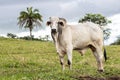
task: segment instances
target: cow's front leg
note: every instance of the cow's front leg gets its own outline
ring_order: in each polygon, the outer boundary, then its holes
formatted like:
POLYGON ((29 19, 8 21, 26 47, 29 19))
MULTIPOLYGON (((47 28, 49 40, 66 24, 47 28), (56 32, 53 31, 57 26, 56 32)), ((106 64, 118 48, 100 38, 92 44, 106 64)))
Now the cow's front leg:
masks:
POLYGON ((62 70, 66 70, 65 69, 64 59, 65 53, 59 53, 60 63, 62 67, 62 70))
POLYGON ((71 48, 67 48, 67 50, 68 62, 69 69, 72 70, 72 48, 70 47, 71 48))
POLYGON ((59 52, 58 43, 55 44, 57 52, 58 54, 59 52))

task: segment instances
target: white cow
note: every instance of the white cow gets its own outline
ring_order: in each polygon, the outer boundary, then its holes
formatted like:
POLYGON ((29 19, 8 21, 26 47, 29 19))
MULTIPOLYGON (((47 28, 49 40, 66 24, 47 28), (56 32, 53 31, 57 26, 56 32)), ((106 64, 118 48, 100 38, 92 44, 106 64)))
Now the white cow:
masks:
MULTIPOLYGON (((79 51, 80 52, 85 52, 83 51, 89 48, 91 49, 97 61, 98 67, 98 71, 103 72, 104 68, 103 70, 103 50, 102 52, 103 44, 103 32, 102 30, 98 25, 91 22, 82 23, 75 25, 68 25, 66 20, 63 18, 55 17, 50 17, 48 22, 47 20, 47 25, 51 27, 51 35, 54 41, 56 47, 57 53, 58 53, 60 58, 60 62, 62 66, 63 71, 65 67, 64 61, 64 57, 66 53, 68 57, 68 64, 70 69, 72 69, 72 51, 75 50, 79 51)), ((105 58, 106 60, 106 56, 105 54, 105 58)))

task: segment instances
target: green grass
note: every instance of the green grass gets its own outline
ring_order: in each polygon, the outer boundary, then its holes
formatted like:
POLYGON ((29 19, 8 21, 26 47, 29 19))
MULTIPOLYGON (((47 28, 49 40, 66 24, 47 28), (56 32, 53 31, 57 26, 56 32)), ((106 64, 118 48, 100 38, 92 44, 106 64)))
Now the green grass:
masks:
POLYGON ((119 76, 120 78, 120 46, 106 46, 107 49, 108 61, 104 63, 105 68, 105 72, 101 73, 97 72, 97 67, 95 59, 93 55, 90 50, 87 51, 84 56, 81 56, 78 52, 74 51, 73 54, 73 69, 71 70, 70 71, 66 65, 66 70, 64 71, 61 70, 61 66, 59 63, 59 58, 57 53, 56 52, 54 44, 51 42, 30 41, 29 41, 13 39, 0 38, 0 80, 74 80, 79 79, 79 80, 83 79, 81 77, 89 76, 95 78, 107 78, 113 76, 119 76))

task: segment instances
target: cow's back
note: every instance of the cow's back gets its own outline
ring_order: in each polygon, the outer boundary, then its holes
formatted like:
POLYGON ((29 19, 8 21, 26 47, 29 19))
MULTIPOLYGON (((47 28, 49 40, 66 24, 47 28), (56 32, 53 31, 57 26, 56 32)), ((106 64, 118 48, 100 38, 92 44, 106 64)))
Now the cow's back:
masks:
POLYGON ((103 38, 103 34, 102 31, 98 25, 90 22, 85 22, 87 23, 82 23, 75 25, 68 25, 71 29, 72 37, 72 41, 73 47, 83 47, 93 42, 94 41, 101 40, 102 42, 103 38))

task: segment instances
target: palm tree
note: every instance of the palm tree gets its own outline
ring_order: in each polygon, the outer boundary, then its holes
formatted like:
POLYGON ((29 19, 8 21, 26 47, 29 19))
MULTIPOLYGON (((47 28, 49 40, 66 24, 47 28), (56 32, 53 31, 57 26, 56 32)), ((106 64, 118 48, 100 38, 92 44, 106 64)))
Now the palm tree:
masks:
POLYGON ((32 31, 35 26, 38 27, 36 26, 41 26, 42 19, 42 15, 39 14, 39 10, 38 9, 34 9, 34 11, 32 7, 27 7, 27 11, 22 11, 20 12, 20 16, 18 18, 18 24, 22 29, 22 27, 27 28, 29 28, 30 34, 31 39, 32 37, 32 31))

